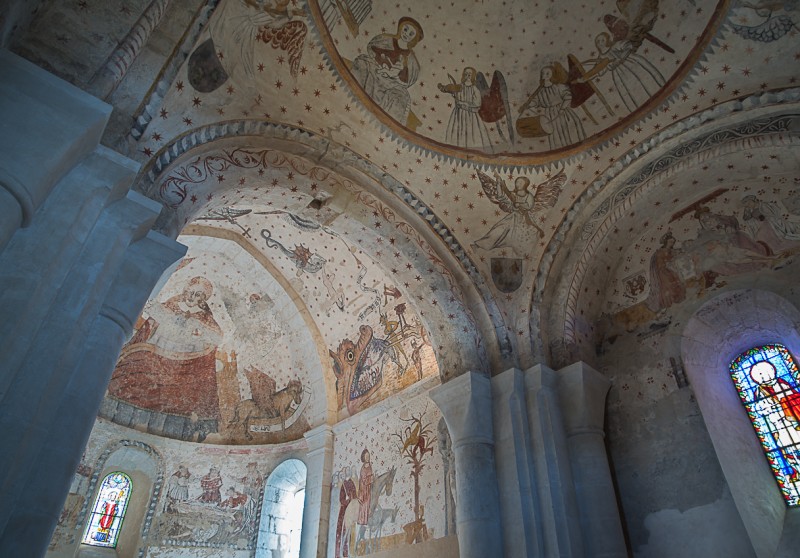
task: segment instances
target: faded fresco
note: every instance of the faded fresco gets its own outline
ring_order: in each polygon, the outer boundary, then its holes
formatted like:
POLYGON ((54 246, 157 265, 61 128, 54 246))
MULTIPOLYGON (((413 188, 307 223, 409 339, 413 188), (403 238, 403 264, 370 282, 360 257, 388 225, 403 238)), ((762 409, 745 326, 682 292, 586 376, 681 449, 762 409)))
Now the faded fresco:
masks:
POLYGON ((576 233, 586 244, 576 251, 579 271, 564 280, 571 292, 565 308, 567 337, 573 348, 581 347, 586 357, 611 351, 614 340, 628 332, 644 337, 685 325, 685 311, 727 290, 781 285, 780 275, 798 266, 800 251, 800 203, 800 185, 796 170, 796 155, 791 145, 751 145, 743 141, 737 149, 714 150, 698 155, 682 146, 658 159, 641 174, 636 173, 614 193, 598 201, 576 233))
POLYGON ((244 217, 240 220, 255 230, 259 228, 263 249, 292 280, 297 291, 304 294, 312 313, 330 318, 329 328, 322 331, 325 338, 336 340, 329 350, 334 378, 327 379, 335 386, 338 409, 346 414, 352 414, 427 377, 439 373, 427 332, 406 293, 407 287, 385 276, 381 268, 366 252, 334 230, 308 219, 280 210, 261 211, 255 210, 249 220, 244 217), (338 252, 340 259, 330 261, 319 254, 338 252), (352 332, 343 338, 342 332, 352 332))
MULTIPOLYGON (((270 150, 254 151, 241 149, 221 156, 209 156, 187 167, 174 170, 162 188, 177 200, 180 210, 197 199, 197 193, 189 194, 195 183, 189 177, 212 177, 214 173, 235 179, 241 171, 240 185, 255 178, 246 170, 253 168, 256 180, 275 164, 292 164, 280 175, 292 186, 261 193, 256 189, 241 189, 233 200, 224 194, 217 200, 211 193, 207 197, 210 206, 195 219, 194 224, 227 230, 247 238, 280 272, 291 290, 297 293, 318 325, 320 334, 327 344, 332 373, 324 380, 336 394, 337 406, 343 417, 349 415, 440 371, 427 328, 416 307, 423 298, 418 286, 424 278, 418 267, 423 264, 428 271, 445 268, 415 231, 404 223, 386 225, 400 229, 387 238, 380 236, 383 220, 395 216, 378 205, 360 207, 363 217, 372 221, 374 233, 357 220, 339 219, 332 204, 320 206, 316 212, 299 192, 301 185, 326 201, 329 196, 314 169, 270 150), (417 246, 402 238, 408 234, 417 246), (308 178, 299 172, 296 167, 308 174, 308 178)), ((454 317, 463 312, 458 299, 452 296, 441 302, 442 311, 449 306, 455 307, 449 314, 454 317)), ((271 178, 271 185, 279 186, 281 179, 271 178)), ((444 275, 443 280, 454 281, 450 275, 444 275)))
MULTIPOLYGON (((726 1, 687 17, 688 7, 681 0, 618 0, 612 5, 585 6, 568 10, 526 10, 523 2, 476 6, 453 13, 449 3, 386 6, 374 11, 372 2, 360 0, 309 2, 335 66, 346 76, 360 98, 371 101, 383 123, 408 131, 417 143, 443 145, 484 153, 540 153, 565 149, 603 134, 669 91, 668 84, 687 69, 699 54, 696 45, 708 41, 708 31, 723 14, 726 1)), ((786 28, 783 18, 770 25, 786 28)))
POLYGON ((344 438, 338 438, 334 456, 334 476, 332 486, 328 557, 361 556, 423 542, 453 533, 454 520, 452 502, 448 500, 451 493, 448 445, 437 438, 442 435, 438 410, 429 398, 424 395, 414 399, 400 409, 391 410, 352 427, 344 438))
POLYGON ((738 277, 779 270, 795 261, 800 253, 800 207, 795 202, 791 192, 773 191, 771 196, 762 190, 733 197, 729 189, 721 188, 671 215, 657 237, 649 233, 637 243, 649 257, 638 260, 645 265, 620 280, 615 289, 616 296, 608 303, 612 309, 610 319, 614 325, 631 332, 646 323, 664 327, 670 323, 670 308, 689 299, 701 299, 726 286, 738 277), (730 201, 726 205, 719 202, 723 197, 730 201))
POLYGON ((242 557, 253 556, 257 543, 265 488, 270 473, 290 456, 302 450, 298 442, 283 445, 226 447, 206 445, 194 445, 135 432, 101 420, 97 423, 73 482, 66 504, 50 546, 50 556, 71 556, 82 535, 87 517, 86 501, 92 498, 93 483, 104 468, 109 457, 129 463, 114 466, 140 480, 134 483, 132 499, 142 498, 134 492, 145 489, 140 482, 145 476, 154 486, 140 504, 129 504, 129 513, 140 505, 141 523, 123 522, 122 533, 133 527, 145 536, 136 543, 145 556, 192 556, 209 558, 222 555, 242 557), (145 453, 156 467, 142 465, 145 453))
POLYGON ((224 443, 267 443, 297 439, 308 427, 308 419, 304 414, 312 398, 308 375, 315 356, 294 352, 295 345, 309 343, 306 332, 289 299, 267 272, 238 245, 224 240, 187 237, 184 241, 191 246, 189 253, 155 298, 149 301, 137 323, 132 337, 123 349, 109 385, 103 415, 117 421, 171 437, 190 441, 224 443))

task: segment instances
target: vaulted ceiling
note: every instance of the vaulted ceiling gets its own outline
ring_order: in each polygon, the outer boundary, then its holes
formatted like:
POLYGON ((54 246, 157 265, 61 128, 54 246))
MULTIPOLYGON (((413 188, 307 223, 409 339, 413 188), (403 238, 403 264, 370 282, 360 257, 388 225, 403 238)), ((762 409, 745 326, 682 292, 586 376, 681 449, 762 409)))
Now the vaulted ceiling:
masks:
MULTIPOLYGON (((224 315, 244 321, 229 326, 231 339, 256 326, 246 304, 268 303, 279 345, 271 357, 279 368, 303 371, 320 391, 311 423, 347 413, 336 400, 335 357, 345 340, 357 342, 364 326, 397 349, 396 372, 369 404, 434 375, 446 379, 472 368, 498 373, 508 367, 591 357, 617 331, 657 323, 664 300, 654 304, 653 254, 673 240, 684 249, 683 278, 694 293, 713 288, 718 267, 700 262, 711 238, 703 237, 702 212, 729 217, 771 247, 762 254, 743 244, 731 258, 742 265, 774 269, 776 254, 789 250, 752 218, 754 203, 795 214, 800 182, 797 145, 800 6, 796 3, 683 0, 627 0, 568 3, 550 0, 384 2, 380 0, 236 0, 128 2, 42 2, 29 12, 19 1, 9 13, 21 23, 2 37, 11 48, 116 106, 105 142, 143 164, 137 189, 164 204, 159 230, 187 239, 193 260, 153 304, 166 301, 211 258, 226 259, 213 273, 222 288, 213 300, 223 315, 222 289, 241 288, 224 315), (121 56, 115 46, 129 44, 131 35, 145 38, 136 58, 121 56), (308 343, 315 347, 313 362, 299 363, 295 351, 308 343), (297 339, 279 333, 303 324, 297 339)), ((298 374, 277 372, 280 387, 298 374)))

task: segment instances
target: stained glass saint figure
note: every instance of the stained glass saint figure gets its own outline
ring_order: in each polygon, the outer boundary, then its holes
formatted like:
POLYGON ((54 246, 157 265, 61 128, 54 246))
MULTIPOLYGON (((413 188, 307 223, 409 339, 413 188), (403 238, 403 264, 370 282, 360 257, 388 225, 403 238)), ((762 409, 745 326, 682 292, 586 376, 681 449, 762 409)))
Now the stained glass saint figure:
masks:
POLYGON ((784 345, 770 344, 751 349, 738 356, 731 364, 730 371, 737 389, 760 440, 784 498, 790 506, 800 505, 800 378, 797 365, 784 345))
POLYGON ((115 547, 130 495, 132 484, 128 476, 120 472, 115 472, 106 476, 102 483, 93 507, 88 526, 82 542, 89 545, 107 547, 115 547))

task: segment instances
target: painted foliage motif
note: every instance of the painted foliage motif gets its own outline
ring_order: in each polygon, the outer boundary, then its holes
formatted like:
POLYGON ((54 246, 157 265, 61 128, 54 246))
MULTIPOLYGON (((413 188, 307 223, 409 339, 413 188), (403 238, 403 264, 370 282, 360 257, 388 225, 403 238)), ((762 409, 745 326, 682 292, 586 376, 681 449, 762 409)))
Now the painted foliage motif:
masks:
MULTIPOLYGON (((399 4, 384 7, 381 16, 372 10, 372 2, 316 0, 309 4, 332 60, 362 99, 375 105, 379 119, 418 144, 441 149, 444 145, 486 154, 533 154, 563 150, 618 129, 631 115, 665 97, 676 78, 686 74, 725 13, 727 2, 699 9, 681 0, 617 0, 612 6, 596 5, 562 9, 557 5, 534 10, 522 1, 453 10, 450 3, 399 4), (462 75, 458 81, 450 74, 462 75)), ((777 17, 772 27, 789 25, 777 17)))
POLYGON ((737 389, 760 440, 784 498, 789 506, 800 506, 800 376, 793 357, 783 345, 773 344, 753 348, 738 356, 730 365, 730 372, 737 389))
MULTIPOLYGON (((234 243, 213 239, 190 242, 195 246, 156 298, 148 302, 131 339, 124 347, 108 389, 111 400, 104 407, 109 418, 120 421, 133 408, 149 412, 147 428, 155 433, 186 440, 235 443, 282 441, 299 437, 308 426, 303 414, 311 396, 305 389, 307 365, 292 354, 290 347, 304 334, 302 329, 290 326, 285 310, 288 300, 262 267, 260 274, 240 268, 244 253, 234 243)), ((256 270, 258 263, 249 259, 256 270)))
POLYGON ((415 400, 395 418, 392 412, 355 429, 353 437, 349 437, 335 457, 329 556, 340 557, 369 555, 379 551, 422 542, 447 534, 448 530, 443 514, 448 506, 443 485, 447 482, 447 467, 442 465, 447 455, 433 451, 438 447, 434 421, 440 418, 424 405, 424 397, 415 400))

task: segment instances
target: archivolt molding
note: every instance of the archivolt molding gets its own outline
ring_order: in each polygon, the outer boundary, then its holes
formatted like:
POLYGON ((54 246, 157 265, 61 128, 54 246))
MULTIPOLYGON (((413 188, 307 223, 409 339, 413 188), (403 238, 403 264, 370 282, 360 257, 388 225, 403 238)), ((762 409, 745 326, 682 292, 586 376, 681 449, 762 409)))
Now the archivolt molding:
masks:
POLYGON ((162 191, 162 185, 173 170, 218 147, 226 145, 249 146, 274 152, 266 162, 275 167, 285 167, 318 180, 328 180, 352 194, 358 202, 377 212, 425 253, 447 283, 451 293, 459 297, 475 339, 474 356, 461 360, 465 370, 446 370, 440 362, 443 376, 457 375, 468 369, 502 370, 512 365, 511 338, 501 314, 484 279, 450 230, 426 204, 400 182, 373 164, 329 138, 305 130, 263 120, 238 120, 209 125, 187 132, 162 149, 140 173, 135 189, 165 206, 154 228, 170 237, 176 237, 181 228, 173 200, 162 191), (436 247, 443 243, 447 250, 436 247), (395 196, 404 202, 398 205, 395 196))
MULTIPOLYGON (((800 145, 800 89, 795 88, 753 96, 746 99, 723 104, 679 122, 631 150, 590 185, 569 211, 544 252, 536 279, 532 301, 532 318, 537 315, 546 289, 549 294, 549 316, 544 316, 552 325, 552 340, 569 346, 574 340, 574 325, 580 288, 599 247, 616 222, 640 197, 674 173, 719 155, 763 145, 800 145), (561 259, 558 274, 553 273, 557 257, 561 259), (569 240, 572 244, 566 253, 561 251, 569 240), (549 281, 551 276, 557 278, 555 283, 549 281)), ((538 331, 537 324, 531 322, 531 331, 538 331)))
MULTIPOLYGON (((86 499, 78 516, 78 522, 75 529, 86 523, 89 508, 93 503, 91 497, 95 492, 100 476, 109 457, 116 451, 122 448, 131 447, 142 451, 154 460, 156 467, 156 477, 153 481, 152 493, 149 501, 142 528, 140 541, 146 541, 160 496, 164 480, 165 469, 164 460, 160 453, 153 447, 141 441, 123 439, 108 444, 96 461, 92 477, 88 487, 88 493, 90 497, 86 499)), ((146 545, 141 545, 138 552, 138 557, 142 558, 147 548, 146 545)))

